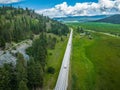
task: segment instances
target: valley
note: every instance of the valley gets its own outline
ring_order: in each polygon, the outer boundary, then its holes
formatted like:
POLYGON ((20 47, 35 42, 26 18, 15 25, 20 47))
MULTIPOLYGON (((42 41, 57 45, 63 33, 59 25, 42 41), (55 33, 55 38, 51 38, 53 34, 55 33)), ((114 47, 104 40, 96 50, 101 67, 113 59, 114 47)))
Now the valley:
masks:
POLYGON ((10 6, 1 6, 0 9, 0 90, 120 90, 120 24, 119 20, 120 14, 112 15, 107 15, 85 16, 73 16, 53 18, 49 18, 48 16, 40 15, 31 9, 18 7, 10 6))
MULTIPOLYGON (((102 24, 100 28, 97 27, 95 23, 91 24, 90 23, 91 27, 90 29, 88 25, 88 29, 90 30, 87 30, 87 25, 83 23, 77 24, 73 23, 75 24, 69 24, 74 28, 73 43, 73 47, 71 59, 70 79, 69 83, 70 87, 70 90, 110 90, 119 90, 120 88, 119 79, 120 81, 120 68, 119 70, 120 62, 119 52, 120 50, 120 40, 119 36, 117 36, 106 34, 103 32, 110 33, 110 32, 111 29, 107 29, 103 31, 102 26, 102 24), (82 28, 77 28, 78 26, 84 28, 84 32, 80 30, 82 28), (96 30, 94 29, 95 27, 96 29, 96 30), (85 34, 80 34, 83 33, 85 34), (98 30, 100 31, 97 31, 98 30)), ((117 32, 117 28, 116 26, 116 31, 112 31, 115 33, 119 33, 117 32)), ((106 26, 107 28, 107 23, 106 26)))

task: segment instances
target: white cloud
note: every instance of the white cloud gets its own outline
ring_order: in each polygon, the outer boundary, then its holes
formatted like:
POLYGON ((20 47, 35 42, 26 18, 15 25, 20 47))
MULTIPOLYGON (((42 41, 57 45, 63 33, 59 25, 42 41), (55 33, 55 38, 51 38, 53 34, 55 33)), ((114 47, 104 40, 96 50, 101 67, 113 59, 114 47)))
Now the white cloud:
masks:
POLYGON ((21 0, 0 0, 0 4, 7 4, 19 2, 21 0))
POLYGON ((46 16, 53 17, 59 17, 63 16, 61 17, 70 16, 81 16, 85 15, 89 16, 94 15, 111 14, 120 13, 120 0, 99 0, 99 2, 97 3, 93 2, 77 3, 73 6, 68 5, 66 2, 64 2, 61 4, 59 4, 52 8, 48 9, 40 10, 36 10, 37 13, 42 14, 46 16))

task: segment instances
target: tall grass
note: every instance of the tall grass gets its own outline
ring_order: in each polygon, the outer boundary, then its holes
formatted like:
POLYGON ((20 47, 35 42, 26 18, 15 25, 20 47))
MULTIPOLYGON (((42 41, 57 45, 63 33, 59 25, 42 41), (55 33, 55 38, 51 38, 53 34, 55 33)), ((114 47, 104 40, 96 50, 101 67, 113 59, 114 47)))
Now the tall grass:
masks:
POLYGON ((73 44, 73 52, 71 62, 71 90, 120 90, 120 39, 118 38, 108 36, 97 33, 91 33, 93 39, 89 39, 88 36, 86 36, 80 37, 80 35, 76 33, 75 35, 74 33, 73 44))

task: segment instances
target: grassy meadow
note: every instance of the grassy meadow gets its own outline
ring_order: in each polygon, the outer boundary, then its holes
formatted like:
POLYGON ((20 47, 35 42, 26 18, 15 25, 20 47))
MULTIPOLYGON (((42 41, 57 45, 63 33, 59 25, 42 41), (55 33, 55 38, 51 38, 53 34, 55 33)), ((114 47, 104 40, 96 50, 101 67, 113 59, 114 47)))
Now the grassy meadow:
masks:
POLYGON ((91 33, 92 39, 91 39, 86 35, 82 36, 74 31, 73 42, 73 46, 71 60, 70 77, 69 85, 71 86, 71 90, 120 90, 120 39, 118 38, 105 35, 98 33, 91 33))
POLYGON ((53 67, 55 69, 55 73, 54 74, 50 74, 46 72, 44 80, 44 86, 43 90, 53 90, 53 89, 55 86, 56 82, 60 69, 63 58, 67 43, 68 39, 68 37, 64 36, 62 36, 63 40, 62 42, 61 39, 61 38, 57 36, 52 34, 52 35, 50 36, 55 37, 57 38, 57 42, 55 46, 55 49, 50 49, 48 50, 47 65, 47 69, 49 67, 53 67))
POLYGON ((83 27, 85 29, 91 30, 99 32, 103 32, 108 33, 120 35, 120 24, 112 24, 108 23, 94 22, 86 22, 84 23, 67 23, 67 25, 72 27, 75 28, 78 26, 83 27))

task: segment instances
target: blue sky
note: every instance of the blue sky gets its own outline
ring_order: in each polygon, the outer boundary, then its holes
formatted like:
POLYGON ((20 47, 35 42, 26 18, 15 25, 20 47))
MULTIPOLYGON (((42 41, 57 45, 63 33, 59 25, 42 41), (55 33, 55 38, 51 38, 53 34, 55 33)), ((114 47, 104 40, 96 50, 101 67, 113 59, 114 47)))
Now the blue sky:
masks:
POLYGON ((61 3, 66 2, 70 5, 73 5, 77 2, 88 2, 92 1, 93 2, 97 2, 97 0, 27 0, 23 3, 20 4, 23 6, 25 6, 36 9, 42 9, 54 7, 56 5, 61 3))
POLYGON ((58 17, 75 16, 85 16, 102 15, 119 14, 120 14, 120 0, 0 0, 0 5, 4 5, 3 4, 7 5, 11 4, 16 7, 18 7, 19 6, 24 8, 27 7, 31 9, 34 9, 37 13, 42 14, 46 16, 53 17, 58 17))
MULTIPOLYGON (((77 1, 77 3, 83 3, 83 2, 98 2, 98 0, 22 0, 22 1, 18 1, 18 2, 12 2, 12 0, 11 0, 11 3, 8 4, 12 4, 13 6, 20 6, 24 8, 27 7, 32 9, 46 9, 46 8, 51 8, 54 7, 56 5, 64 2, 67 2, 68 3, 68 5, 75 5, 77 1)), ((10 0, 8 0, 9 2, 10 0)), ((7 0, 6 0, 7 1, 7 0)), ((14 1, 14 0, 13 0, 14 1)), ((17 1, 17 0, 16 1, 17 1)))

